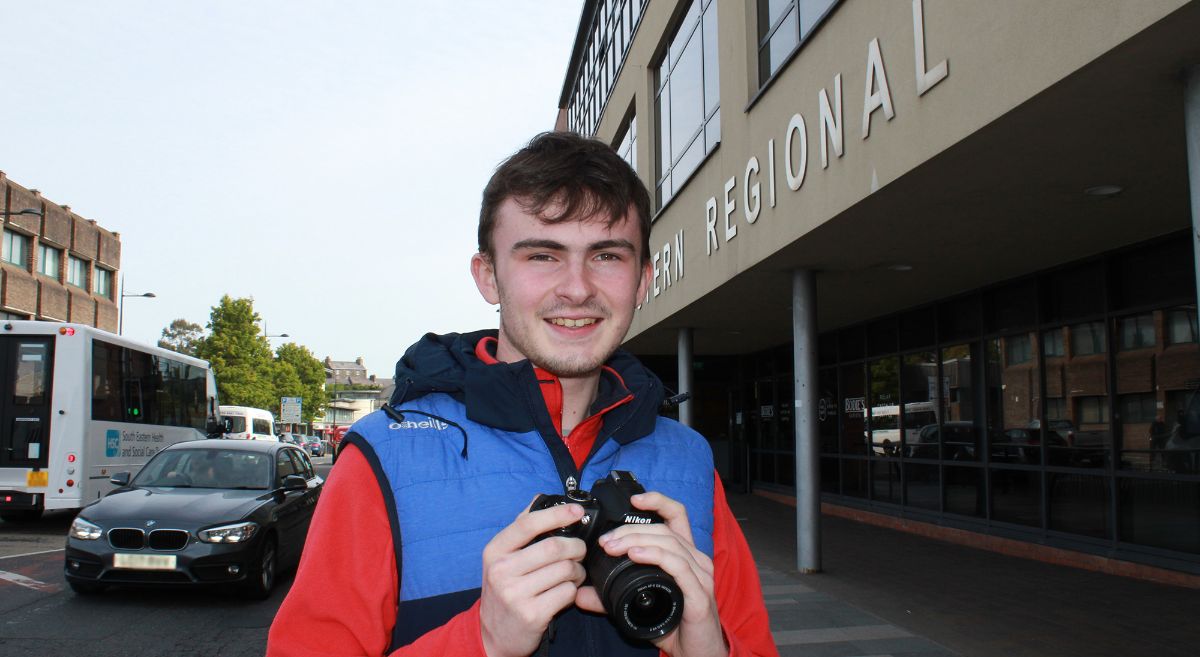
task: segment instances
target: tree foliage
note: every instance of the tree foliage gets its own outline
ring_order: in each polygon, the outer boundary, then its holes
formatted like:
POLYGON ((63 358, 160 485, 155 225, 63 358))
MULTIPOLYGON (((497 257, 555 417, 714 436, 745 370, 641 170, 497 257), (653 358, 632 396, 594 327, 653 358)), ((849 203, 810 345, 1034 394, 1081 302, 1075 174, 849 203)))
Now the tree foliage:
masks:
POLYGON ((302 422, 311 422, 315 416, 323 412, 327 399, 323 386, 325 379, 324 365, 305 347, 292 342, 281 345, 273 356, 268 340, 259 328, 260 316, 254 311, 252 299, 244 298, 235 299, 226 294, 211 311, 207 326, 209 333, 204 335, 200 326, 179 318, 164 330, 160 346, 171 348, 165 342, 183 347, 190 344, 191 352, 174 349, 210 361, 217 379, 219 400, 223 404, 255 407, 270 410, 279 418, 281 397, 302 397, 302 422))
POLYGON ((171 350, 183 354, 195 356, 198 342, 204 338, 203 327, 198 324, 190 322, 183 318, 172 320, 170 325, 162 330, 162 336, 157 343, 159 347, 171 350))

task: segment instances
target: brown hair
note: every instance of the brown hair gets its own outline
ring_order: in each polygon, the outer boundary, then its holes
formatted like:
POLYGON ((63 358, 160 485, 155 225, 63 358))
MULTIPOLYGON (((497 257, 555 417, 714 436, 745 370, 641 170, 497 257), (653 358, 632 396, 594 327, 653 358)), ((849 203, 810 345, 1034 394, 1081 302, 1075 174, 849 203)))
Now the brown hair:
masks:
POLYGON ((569 132, 544 132, 533 138, 529 144, 500 164, 483 192, 478 229, 479 252, 491 257, 493 253, 492 235, 499 206, 510 197, 547 224, 586 219, 595 216, 607 217, 607 226, 611 227, 623 219, 632 207, 638 216, 628 218, 638 222, 641 235, 642 261, 649 261, 650 204, 648 191, 629 164, 606 143, 569 132))

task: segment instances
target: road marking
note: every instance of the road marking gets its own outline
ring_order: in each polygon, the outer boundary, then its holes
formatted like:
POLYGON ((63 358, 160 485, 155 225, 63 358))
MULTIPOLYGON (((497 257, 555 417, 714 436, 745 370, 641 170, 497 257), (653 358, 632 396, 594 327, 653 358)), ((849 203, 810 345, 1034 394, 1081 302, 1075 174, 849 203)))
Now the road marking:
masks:
POLYGON ((32 589, 42 591, 53 591, 57 589, 53 585, 38 581, 18 574, 5 571, 0 571, 0 580, 5 580, 32 589))
POLYGON ((59 552, 63 552, 66 548, 58 548, 56 549, 46 550, 37 552, 20 554, 12 555, 0 556, 0 559, 6 559, 33 556, 52 553, 59 552))

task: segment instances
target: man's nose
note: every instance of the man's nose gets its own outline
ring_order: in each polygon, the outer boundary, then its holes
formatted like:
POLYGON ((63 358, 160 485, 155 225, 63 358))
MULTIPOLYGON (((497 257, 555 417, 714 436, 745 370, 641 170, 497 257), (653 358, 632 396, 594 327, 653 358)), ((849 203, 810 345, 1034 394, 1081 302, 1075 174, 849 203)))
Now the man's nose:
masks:
POLYGON ((562 274, 557 283, 555 293, 561 298, 573 303, 581 303, 591 298, 595 290, 594 282, 586 260, 585 261, 571 262, 562 270, 562 274))

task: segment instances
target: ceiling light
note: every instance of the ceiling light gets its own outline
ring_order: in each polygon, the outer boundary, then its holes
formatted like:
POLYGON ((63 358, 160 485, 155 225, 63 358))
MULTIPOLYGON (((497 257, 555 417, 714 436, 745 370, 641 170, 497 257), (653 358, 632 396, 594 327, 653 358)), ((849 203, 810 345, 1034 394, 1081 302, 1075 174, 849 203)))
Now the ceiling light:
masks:
POLYGON ((1095 198, 1111 198, 1120 194, 1123 190, 1122 186, 1112 185, 1100 185, 1084 189, 1085 195, 1095 198))
POLYGON ((887 269, 898 272, 907 272, 912 270, 913 268, 911 265, 898 263, 899 264, 893 264, 888 266, 887 269))

